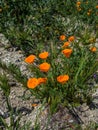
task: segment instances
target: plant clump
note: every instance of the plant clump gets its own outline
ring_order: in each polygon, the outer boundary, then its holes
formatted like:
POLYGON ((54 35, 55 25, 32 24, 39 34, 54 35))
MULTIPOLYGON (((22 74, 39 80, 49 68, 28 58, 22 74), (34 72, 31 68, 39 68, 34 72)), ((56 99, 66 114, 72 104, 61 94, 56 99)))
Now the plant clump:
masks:
POLYGON ((33 94, 43 102, 44 101, 49 104, 51 113, 52 112, 56 112, 59 105, 67 106, 72 105, 72 106, 76 106, 85 102, 88 104, 91 102, 94 89, 94 83, 92 87, 90 87, 89 82, 92 78, 95 72, 97 71, 98 67, 98 63, 96 59, 97 53, 97 48, 94 46, 90 44, 90 48, 89 45, 81 46, 81 39, 79 40, 75 40, 77 39, 73 36, 68 36, 70 37, 63 38, 61 43, 61 38, 60 41, 59 46, 58 48, 58 44, 53 45, 53 43, 50 43, 50 48, 48 48, 48 51, 44 51, 38 54, 39 58, 38 58, 35 66, 34 61, 31 65, 32 74, 33 72, 35 76, 27 80, 27 86, 33 94))

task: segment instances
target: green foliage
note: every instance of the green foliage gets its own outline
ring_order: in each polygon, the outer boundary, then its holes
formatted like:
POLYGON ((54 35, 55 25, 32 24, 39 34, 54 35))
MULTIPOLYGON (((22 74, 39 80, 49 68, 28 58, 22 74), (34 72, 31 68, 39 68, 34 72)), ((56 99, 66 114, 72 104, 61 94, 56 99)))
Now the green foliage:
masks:
MULTIPOLYGON (((87 125, 84 127, 83 127, 80 125, 76 125, 74 126, 74 130, 79 130, 77 129, 82 130, 97 130, 98 128, 98 123, 93 122, 89 122, 88 125, 87 125)), ((72 130, 72 129, 71 128, 71 130, 72 130)))
MULTIPOLYGON (((61 104, 67 106, 70 104, 73 106, 76 106, 85 102, 88 104, 90 104, 92 100, 92 95, 95 89, 94 84, 91 87, 90 85, 91 81, 93 84, 94 78, 93 76, 98 69, 97 53, 90 50, 91 46, 92 48, 94 44, 93 42, 92 45, 82 45, 82 40, 81 38, 77 40, 76 40, 73 42, 71 42, 69 47, 66 48, 68 49, 72 49, 72 53, 70 57, 67 57, 68 54, 63 55, 61 52, 63 50, 62 48, 62 44, 61 42, 57 43, 55 43, 55 47, 52 42, 49 49, 49 47, 48 46, 49 57, 46 59, 45 60, 41 59, 37 59, 37 65, 33 64, 34 65, 30 65, 32 72, 33 74, 34 72, 34 77, 39 78, 39 77, 44 78, 42 77, 47 78, 47 83, 43 84, 38 84, 40 85, 33 89, 32 84, 31 87, 31 91, 36 97, 41 99, 42 102, 45 98, 46 103, 48 103, 50 107, 51 112, 53 113, 53 110, 55 113, 57 109, 59 104, 61 104), (47 72, 42 72, 40 71, 38 66, 42 63, 43 63, 46 62, 50 64, 51 66, 50 70, 47 72), (69 80, 65 84, 61 83, 62 84, 58 83, 57 78, 57 77, 61 75, 67 75, 69 76, 69 80)), ((68 39, 69 39, 68 37, 65 41, 68 39)))
POLYGON ((96 0, 94 3, 93 0, 88 0, 90 1, 81 1, 81 2, 80 6, 77 7, 78 17, 78 18, 82 20, 86 23, 91 24, 89 25, 93 24, 93 25, 97 23, 98 23, 98 14, 97 16, 98 10, 96 8, 96 2, 97 4, 96 0), (82 10, 79 10, 80 9, 82 10))
POLYGON ((0 116, 0 125, 2 125, 2 129, 3 128, 7 130, 17 130, 18 127, 20 130, 24 130, 24 129, 26 130, 30 128, 30 122, 25 124, 22 126, 20 123, 20 121, 22 117, 21 112, 17 111, 19 110, 14 110, 13 106, 11 105, 10 94, 11 86, 10 86, 8 77, 6 76, 6 72, 10 74, 19 82, 25 87, 26 87, 26 79, 27 81, 26 77, 24 77, 21 73, 21 72, 18 67, 12 64, 6 65, 4 62, 3 64, 0 60, 0 68, 2 68, 4 73, 5 74, 1 74, 0 72, 0 90, 4 91, 3 92, 4 97, 6 104, 7 111, 9 114, 10 123, 8 124, 3 116, 0 116))
POLYGON ((5 100, 7 105, 8 112, 10 113, 10 126, 6 123, 5 119, 1 116, 0 117, 0 121, 5 129, 8 130, 14 130, 16 126, 17 127, 18 127, 19 117, 18 120, 15 121, 14 117, 13 113, 14 115, 13 110, 13 108, 12 108, 9 96, 10 92, 10 86, 8 82, 8 80, 5 74, 3 75, 2 73, 0 76, 0 87, 3 92, 4 96, 5 96, 5 100))
POLYGON ((35 1, 29 0, 23 0, 25 1, 19 0, 1 0, 0 5, 1 12, 0 13, 1 17, 0 28, 0 32, 1 32, 8 38, 10 42, 13 46, 17 46, 21 49, 25 51, 26 54, 30 54, 33 50, 34 53, 36 53, 35 49, 38 47, 39 43, 45 45, 43 46, 48 46, 48 41, 52 40, 57 41, 60 34, 65 34, 69 29, 70 28, 68 27, 73 28, 73 33, 78 32, 81 28, 79 25, 77 29, 76 23, 80 22, 81 23, 85 24, 90 24, 91 27, 92 25, 95 31, 97 29, 98 21, 98 9, 96 9, 97 2, 92 2, 94 1, 90 0, 89 1, 87 5, 85 1, 81 1, 81 6, 80 4, 81 11, 78 11, 76 6, 77 0, 72 1, 70 0, 65 1, 55 0, 44 0, 46 1, 40 0, 35 1), (87 13, 90 10, 91 15, 88 16, 87 13))
POLYGON ((8 80, 5 73, 4 75, 0 74, 0 75, 0 86, 6 96, 9 96, 10 92, 10 87, 8 83, 8 80))
MULTIPOLYGON (((23 0, 25 1, 19 0, 0 0, 0 33, 3 33, 9 41, 12 46, 16 46, 20 49, 24 51, 26 55, 33 53, 38 57, 39 53, 45 50, 49 52, 49 57, 45 60, 39 59, 38 58, 33 66, 31 63, 29 68, 36 78, 43 77, 47 78, 46 84, 42 84, 38 86, 34 89, 29 89, 33 95, 41 100, 41 102, 46 102, 50 107, 50 111, 53 115, 58 109, 59 105, 67 106, 72 105, 73 107, 86 102, 88 105, 92 100, 92 94, 96 89, 94 85, 94 75, 98 69, 98 61, 96 60, 98 56, 97 52, 91 52, 90 47, 95 47, 95 43, 98 36, 98 9, 96 8, 97 0, 93 2, 93 0, 86 1, 84 0, 80 0, 80 5, 77 5, 77 0, 68 0, 64 1, 58 0, 23 0), (70 44, 68 48, 72 48, 72 53, 69 58, 65 56, 61 53, 62 49, 62 43, 59 39, 59 35, 66 34, 67 39, 63 42, 68 41, 69 36, 74 35, 76 36, 76 40, 70 44), (40 64, 44 62, 48 62, 51 66, 50 70, 46 73, 40 72, 38 66, 40 64), (66 74, 69 76, 69 80, 65 84, 61 84, 57 81, 57 77, 62 74, 66 74), (89 85, 92 83, 93 85, 89 85)), ((19 121, 21 116, 15 121, 13 116, 14 112, 10 102, 9 96, 10 92, 10 88, 6 74, 6 73, 0 75, 0 86, 6 98, 7 105, 10 112, 10 125, 9 127, 1 116, 0 120, 7 130, 14 130, 18 128, 23 129, 29 129, 29 123, 21 127, 19 125, 19 121)), ((15 79, 26 87, 27 87, 27 77, 23 76, 20 71, 18 67, 12 64, 6 65, 0 61, 0 68, 11 74, 15 79)), ((39 124, 35 124, 35 129, 40 129, 39 124)), ((89 129, 94 129, 92 128, 86 127, 89 129)), ((97 124, 95 128, 97 128, 97 124)))
MULTIPOLYGON (((9 73, 10 74, 19 82, 25 87, 26 87, 26 83, 27 77, 22 75, 22 74, 19 68, 15 65, 10 63, 11 64, 7 65, 3 62, 0 60, 0 69, 1 67, 4 71, 9 73)), ((2 80, 6 80, 6 76, 5 75, 5 79, 2 80)), ((6 83, 6 82, 5 81, 5 83, 6 83)), ((7 84, 6 85, 7 87, 7 84)))

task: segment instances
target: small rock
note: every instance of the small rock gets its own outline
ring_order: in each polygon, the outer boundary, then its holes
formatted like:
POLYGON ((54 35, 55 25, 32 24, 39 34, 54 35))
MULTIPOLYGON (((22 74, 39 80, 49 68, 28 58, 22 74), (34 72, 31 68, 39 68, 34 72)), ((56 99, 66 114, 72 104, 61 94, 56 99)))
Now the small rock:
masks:
POLYGON ((70 123, 71 123, 75 122, 72 120, 67 121, 70 123))
POLYGON ((2 55, 2 52, 0 52, 0 55, 2 55))
POLYGON ((89 105, 88 107, 85 103, 79 107, 77 107, 77 110, 81 112, 84 112, 88 110, 89 109, 89 105))
POLYGON ((11 48, 10 49, 11 52, 13 48, 12 49, 10 44, 6 44, 4 48, 7 49, 11 48))
POLYGON ((20 61, 22 60, 18 59, 14 62, 22 62, 20 61))
POLYGON ((3 116, 4 116, 4 112, 0 109, 0 115, 3 116))
POLYGON ((16 86, 16 82, 12 81, 10 81, 9 84, 11 86, 16 86))
POLYGON ((22 51, 20 50, 17 52, 20 54, 22 54, 22 51))
POLYGON ((6 118, 5 120, 9 127, 10 123, 10 117, 6 118))

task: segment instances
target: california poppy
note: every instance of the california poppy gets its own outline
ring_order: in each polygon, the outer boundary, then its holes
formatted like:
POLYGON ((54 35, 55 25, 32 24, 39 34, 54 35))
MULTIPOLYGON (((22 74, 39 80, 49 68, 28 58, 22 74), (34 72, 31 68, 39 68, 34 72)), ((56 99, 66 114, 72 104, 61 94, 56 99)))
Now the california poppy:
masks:
POLYGON ((38 78, 39 85, 43 83, 46 83, 47 79, 48 78, 38 78))
POLYGON ((96 47, 92 47, 89 49, 93 52, 96 52, 97 48, 96 47))
POLYGON ((70 36, 68 39, 69 42, 71 42, 75 40, 75 37, 74 36, 70 36))
POLYGON ((69 58, 72 52, 72 49, 65 49, 61 52, 68 58, 69 58))
POLYGON ((96 9, 98 9, 98 5, 97 4, 96 9))
POLYGON ((46 59, 49 55, 49 53, 47 52, 43 52, 39 54, 39 57, 42 59, 46 59))
POLYGON ((63 47, 68 47, 70 44, 68 41, 67 42, 66 41, 62 47, 65 48, 63 47))
POLYGON ((31 78, 29 79, 28 79, 27 83, 27 87, 32 89, 36 88, 39 84, 39 83, 37 78, 31 78))
POLYGON ((27 63, 31 63, 29 64, 33 63, 36 57, 35 55, 28 55, 30 56, 26 57, 24 61, 27 63))
POLYGON ((62 41, 66 39, 66 36, 65 35, 61 35, 60 38, 61 42, 62 41))
POLYGON ((31 107, 34 107, 39 106, 37 105, 39 104, 35 103, 31 105, 33 106, 31 107))
POLYGON ((57 80, 58 82, 63 84, 64 83, 68 81, 69 80, 69 76, 67 75, 61 75, 57 77, 57 80))
POLYGON ((46 62, 43 63, 39 65, 39 69, 43 72, 47 72, 50 68, 50 64, 49 64, 46 62))

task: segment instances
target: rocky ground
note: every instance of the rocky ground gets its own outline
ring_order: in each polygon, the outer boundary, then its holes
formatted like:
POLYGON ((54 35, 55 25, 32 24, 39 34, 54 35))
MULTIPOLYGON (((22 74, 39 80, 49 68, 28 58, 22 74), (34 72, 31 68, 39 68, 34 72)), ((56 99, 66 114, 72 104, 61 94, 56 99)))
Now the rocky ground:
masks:
MULTIPOLYGON (((70 128, 74 129, 73 128, 73 124, 80 123, 84 126, 90 122, 91 121, 98 123, 98 89, 94 94, 94 100, 91 106, 90 107, 85 104, 82 105, 76 109, 74 109, 75 114, 76 112, 76 117, 66 108, 60 108, 60 110, 51 118, 50 119, 49 128, 46 129, 48 130, 54 130, 51 128, 56 127, 53 129, 58 130, 66 130, 70 128)), ((13 79, 14 78, 8 75, 10 74, 6 74, 10 77, 11 91, 10 96, 11 102, 13 107, 19 109, 22 113, 21 124, 23 124, 30 121, 31 123, 31 128, 32 130, 36 119, 36 114, 39 118, 40 121, 41 119, 41 126, 43 130, 44 130, 47 119, 48 108, 41 107, 41 105, 39 102, 38 106, 37 106, 33 108, 31 104, 32 104, 34 100, 33 99, 32 97, 28 99, 24 100, 22 98, 25 91, 27 97, 30 93, 27 90, 20 86, 22 85, 18 83, 13 79)), ((20 69, 22 73, 28 77, 31 77, 32 73, 31 75, 30 72, 28 72, 26 64, 24 61, 24 56, 21 50, 17 50, 17 48, 9 47, 8 46, 8 41, 1 33, 0 36, 0 60, 8 65, 10 62, 17 65, 20 69)), ((0 115, 3 116, 1 115, 5 116, 5 120, 9 123, 9 117, 7 114, 6 105, 2 91, 0 89, 0 115)), ((3 71, 4 70, 0 69, 0 73, 3 73, 3 71)))

